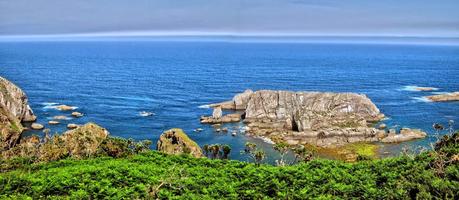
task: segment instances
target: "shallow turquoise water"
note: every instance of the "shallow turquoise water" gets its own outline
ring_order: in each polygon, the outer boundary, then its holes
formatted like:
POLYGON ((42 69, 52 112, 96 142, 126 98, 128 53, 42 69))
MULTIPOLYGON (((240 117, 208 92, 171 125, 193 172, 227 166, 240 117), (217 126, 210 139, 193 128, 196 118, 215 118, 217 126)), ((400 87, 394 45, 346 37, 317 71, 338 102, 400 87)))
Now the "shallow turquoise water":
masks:
MULTIPOLYGON (((339 44, 319 44, 211 42, 107 41, 101 42, 0 42, 0 75, 18 84, 29 96, 32 108, 39 117, 39 122, 46 124, 49 118, 63 113, 50 107, 50 103, 66 104, 78 107, 77 111, 84 112, 84 118, 68 120, 68 123, 81 123, 93 121, 107 128, 113 135, 138 139, 149 139, 155 141, 164 130, 175 127, 182 128, 201 145, 217 143, 230 144, 233 148, 231 158, 245 160, 239 152, 247 140, 255 141, 270 153, 274 150, 269 145, 257 139, 248 138, 240 134, 234 138, 229 134, 217 133, 209 126, 199 124, 199 116, 212 113, 207 109, 198 106, 230 99, 233 95, 246 89, 271 89, 305 91, 357 92, 367 94, 389 119, 385 122, 388 126, 420 128, 432 134, 432 124, 438 122, 445 124, 451 119, 456 121, 455 129, 459 128, 459 102, 439 103, 426 102, 420 97, 438 92, 459 91, 459 46, 339 44), (439 91, 429 92, 414 92, 408 86, 436 86, 439 91), (153 112, 153 116, 143 117, 138 114, 142 111, 153 112), (192 132, 196 128, 204 128, 202 133, 192 132)), ((434 137, 402 144, 412 146, 428 146, 434 137)), ((52 131, 61 132, 66 129, 64 124, 51 127, 52 131)), ((392 145, 387 147, 397 154, 402 145, 392 145)), ((230 130, 239 129, 242 124, 227 124, 230 130)), ((27 132, 31 134, 40 132, 27 132)))

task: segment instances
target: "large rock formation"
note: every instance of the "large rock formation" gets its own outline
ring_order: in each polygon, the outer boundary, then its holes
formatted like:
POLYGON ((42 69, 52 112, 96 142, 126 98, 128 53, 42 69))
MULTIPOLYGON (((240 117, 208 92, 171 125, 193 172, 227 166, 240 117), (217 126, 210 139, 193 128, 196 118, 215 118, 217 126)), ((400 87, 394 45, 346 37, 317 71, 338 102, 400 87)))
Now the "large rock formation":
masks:
MULTIPOLYGON (((238 114, 243 121, 248 125, 246 129, 248 134, 265 136, 270 138, 274 141, 284 141, 292 144, 310 144, 322 147, 334 147, 356 142, 371 142, 378 141, 386 135, 384 130, 379 130, 373 127, 374 123, 381 120, 385 117, 374 104, 365 95, 353 93, 333 93, 280 91, 264 90, 253 92, 247 89, 244 93, 236 95, 232 101, 209 105, 212 107, 217 107, 226 108, 234 110, 244 110, 244 113, 238 114)), ((201 117, 201 123, 215 123, 234 122, 236 118, 232 117, 233 120, 228 120, 233 114, 227 114, 218 119, 211 117, 201 117)))
POLYGON ((51 138, 45 137, 43 142, 36 136, 27 137, 22 139, 18 145, 6 151, 2 152, 2 158, 25 157, 33 157, 38 159, 38 161, 49 161, 56 160, 70 156, 74 158, 78 158, 90 156, 96 154, 99 147, 104 140, 108 137, 109 133, 106 129, 101 127, 94 123, 88 123, 73 130, 67 131, 60 136, 56 135, 51 138))
POLYGON ((451 92, 453 93, 448 93, 436 95, 428 96, 426 98, 432 101, 437 102, 455 101, 459 101, 459 92, 451 92))
POLYGON ((21 134, 24 129, 20 122, 28 122, 35 121, 36 117, 30 107, 28 103, 28 99, 25 93, 18 87, 14 84, 2 77, 0 77, 0 151, 8 149, 15 145, 19 141, 21 134))
POLYGON ((201 148, 192 140, 186 135, 182 129, 176 129, 178 128, 174 129, 171 129, 164 132, 160 137, 157 143, 157 149, 158 151, 170 154, 189 154, 195 157, 201 157, 203 156, 201 148))

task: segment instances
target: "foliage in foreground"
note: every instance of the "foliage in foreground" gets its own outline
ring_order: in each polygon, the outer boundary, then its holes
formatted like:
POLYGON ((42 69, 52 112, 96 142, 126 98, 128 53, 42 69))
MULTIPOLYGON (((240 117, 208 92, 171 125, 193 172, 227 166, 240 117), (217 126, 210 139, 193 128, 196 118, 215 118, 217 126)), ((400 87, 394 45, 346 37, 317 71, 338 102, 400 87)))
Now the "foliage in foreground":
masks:
POLYGON ((85 199, 153 198, 170 199, 178 198, 189 199, 298 199, 318 198, 329 199, 351 198, 380 199, 457 199, 459 195, 459 170, 457 156, 459 152, 459 132, 438 143, 435 151, 425 152, 415 157, 407 156, 353 163, 330 160, 314 160, 296 165, 279 167, 227 160, 213 160, 205 158, 198 159, 185 156, 173 156, 151 151, 120 158, 102 157, 83 160, 68 159, 46 163, 22 164, 20 160, 16 160, 15 169, 0 173, 0 198, 22 198, 26 197, 39 198, 47 197, 85 199), (437 169, 440 162, 441 172, 437 169))

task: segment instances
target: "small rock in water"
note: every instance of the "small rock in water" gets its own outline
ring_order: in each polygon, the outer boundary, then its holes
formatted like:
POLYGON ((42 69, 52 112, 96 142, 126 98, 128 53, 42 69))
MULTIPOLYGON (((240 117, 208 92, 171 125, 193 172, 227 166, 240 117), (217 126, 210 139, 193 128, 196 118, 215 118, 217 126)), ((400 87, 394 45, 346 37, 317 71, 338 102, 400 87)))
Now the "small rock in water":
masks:
POLYGON ((67 116, 61 115, 57 116, 54 116, 53 119, 56 120, 67 120, 68 119, 67 116))
POLYGON ((84 115, 82 113, 78 112, 72 112, 71 115, 78 118, 78 117, 82 117, 84 115))
POLYGON ((228 128, 225 127, 225 128, 220 129, 224 132, 228 132, 228 128))
POLYGON ((32 129, 37 130, 43 129, 45 127, 41 124, 37 123, 32 123, 31 126, 32 129))
POLYGON ((237 132, 232 132, 232 136, 236 136, 237 134, 237 132))
POLYGON ((74 129, 79 127, 79 125, 71 123, 72 124, 68 124, 67 127, 69 129, 74 129))
POLYGON ((51 120, 53 121, 49 121, 48 124, 52 125, 56 125, 60 123, 61 122, 57 121, 51 120))
POLYGON ((384 129, 388 126, 387 125, 383 123, 379 125, 379 129, 384 129))
POLYGON ((221 132, 221 130, 222 129, 218 128, 217 127, 216 132, 221 132))
POLYGON ((57 109, 61 111, 65 111, 74 110, 77 108, 75 107, 74 107, 66 105, 58 105, 60 106, 56 106, 56 110, 57 109))
POLYGON ((200 132, 204 130, 202 128, 198 128, 193 131, 198 132, 200 132))

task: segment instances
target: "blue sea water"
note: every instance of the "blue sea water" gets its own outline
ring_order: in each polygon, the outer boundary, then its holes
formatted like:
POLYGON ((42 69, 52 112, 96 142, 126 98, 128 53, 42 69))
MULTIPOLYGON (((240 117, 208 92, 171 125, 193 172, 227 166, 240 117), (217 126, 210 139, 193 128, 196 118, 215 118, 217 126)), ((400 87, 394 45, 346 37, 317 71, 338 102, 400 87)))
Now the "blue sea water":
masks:
MULTIPOLYGON (((76 110, 85 114, 83 118, 71 119, 55 126, 46 125, 54 132, 64 132, 67 123, 82 123, 93 121, 107 128, 112 135, 137 139, 149 139, 156 142, 163 130, 175 127, 183 128, 199 145, 218 143, 232 145, 231 158, 243 160, 248 159, 240 154, 246 141, 253 141, 262 146, 270 154, 274 154, 270 144, 243 135, 231 136, 231 131, 241 129, 242 123, 228 124, 230 133, 216 133, 212 127, 199 124, 199 116, 211 114, 211 110, 199 106, 231 99, 236 93, 249 89, 255 90, 264 89, 304 91, 356 92, 366 94, 389 119, 384 122, 390 127, 406 127, 423 129, 431 135, 427 138, 397 145, 385 145, 393 154, 397 154, 403 145, 428 147, 434 139, 432 125, 437 122, 446 125, 448 120, 456 121, 454 128, 459 129, 459 102, 438 103, 426 102, 422 97, 433 93, 459 91, 459 46, 364 44, 262 43, 209 41, 205 42, 177 41, 109 41, 0 42, 0 75, 19 85, 28 95, 33 109, 39 118, 38 122, 45 124, 55 115, 70 114, 53 109, 53 103, 77 106, 76 110), (440 88, 432 92, 413 92, 410 86, 426 86, 440 88), (152 116, 140 116, 141 111, 152 112, 152 116), (202 133, 193 132, 197 128, 204 128, 202 133)), ((40 134, 40 132, 29 131, 25 134, 40 134)))

